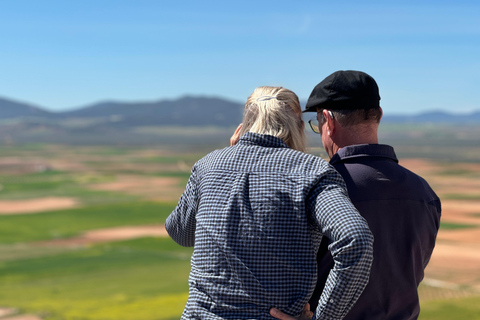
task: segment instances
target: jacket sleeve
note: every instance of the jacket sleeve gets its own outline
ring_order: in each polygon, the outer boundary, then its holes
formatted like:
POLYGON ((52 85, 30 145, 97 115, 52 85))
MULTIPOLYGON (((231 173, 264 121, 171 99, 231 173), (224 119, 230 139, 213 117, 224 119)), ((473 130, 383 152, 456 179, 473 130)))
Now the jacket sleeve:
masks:
POLYGON ((181 246, 188 247, 194 246, 196 225, 196 216, 198 205, 198 185, 195 170, 195 166, 188 181, 186 188, 179 201, 177 206, 174 210, 168 217, 165 224, 166 230, 172 239, 181 246))
POLYGON ((317 223, 322 234, 330 239, 329 249, 333 255, 334 266, 328 277, 313 319, 343 319, 363 291, 369 279, 371 265, 373 258, 373 236, 366 221, 358 212, 349 200, 343 178, 332 168, 320 181, 311 194, 311 209, 314 219, 317 223))

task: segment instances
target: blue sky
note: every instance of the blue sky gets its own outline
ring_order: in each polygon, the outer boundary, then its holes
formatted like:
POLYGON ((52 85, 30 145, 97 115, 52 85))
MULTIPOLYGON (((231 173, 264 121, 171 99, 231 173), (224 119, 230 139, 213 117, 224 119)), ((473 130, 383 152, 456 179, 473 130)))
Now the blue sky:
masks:
POLYGON ((243 103, 257 85, 281 85, 294 91, 305 101, 314 86, 333 71, 345 69, 363 70, 373 76, 379 83, 383 112, 393 114, 413 114, 425 111, 440 110, 462 113, 480 109, 480 1, 387 1, 280 1, 242 1, 84 0, 80 1, 38 0, 17 0, 0 2, 0 96, 34 104, 53 111, 75 108, 106 100, 133 101, 148 101, 178 98, 185 95, 218 96, 243 103))

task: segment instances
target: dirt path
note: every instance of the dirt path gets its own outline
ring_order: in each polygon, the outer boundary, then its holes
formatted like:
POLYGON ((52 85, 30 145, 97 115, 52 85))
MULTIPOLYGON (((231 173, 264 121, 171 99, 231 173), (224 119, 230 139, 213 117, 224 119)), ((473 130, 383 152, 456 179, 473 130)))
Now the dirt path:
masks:
POLYGON ((17 315, 5 318, 1 318, 1 320, 41 320, 43 319, 35 315, 31 314, 20 314, 22 315, 17 315))
POLYGON ((17 310, 10 308, 4 308, 0 307, 0 318, 11 315, 17 312, 15 311, 17 310))
POLYGON ((64 197, 48 197, 44 198, 33 199, 15 200, 0 200, 0 215, 21 214, 31 214, 38 213, 44 211, 66 209, 75 207, 79 205, 79 203, 76 199, 64 197))
POLYGON ((480 292, 480 280, 479 276, 480 264, 480 201, 442 200, 442 223, 464 224, 470 226, 467 228, 451 229, 441 228, 438 233, 436 245, 430 261, 425 271, 425 277, 429 278, 438 279, 456 284, 460 286, 469 287, 480 292))
POLYGON ((115 180, 116 181, 96 184, 92 184, 90 187, 92 190, 111 191, 135 195, 139 195, 146 198, 159 201, 177 201, 184 189, 184 185, 181 184, 179 178, 161 177, 147 177, 132 175, 118 175, 115 180))
POLYGON ((35 315, 31 314, 18 314, 18 310, 11 308, 6 308, 0 307, 0 319, 3 320, 42 320, 41 318, 35 315))
POLYGON ((77 237, 64 239, 58 239, 36 243, 39 245, 46 246, 52 246, 75 247, 98 243, 110 242, 127 240, 145 237, 168 237, 168 234, 163 224, 159 225, 130 226, 100 229, 88 231, 77 237))
POLYGON ((478 276, 480 268, 480 251, 476 245, 466 246, 465 244, 459 245, 452 245, 441 243, 437 243, 430 262, 425 271, 425 277, 434 279, 438 279, 455 284, 459 286, 470 287, 480 293, 480 282, 478 276))

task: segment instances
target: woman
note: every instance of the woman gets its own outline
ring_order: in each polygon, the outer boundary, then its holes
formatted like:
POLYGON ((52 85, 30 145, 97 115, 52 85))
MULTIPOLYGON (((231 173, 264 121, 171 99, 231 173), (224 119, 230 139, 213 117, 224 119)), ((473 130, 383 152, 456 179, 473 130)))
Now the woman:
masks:
POLYGON ((366 223, 347 198, 343 180, 333 168, 320 158, 304 153, 306 142, 299 99, 292 91, 281 87, 258 87, 245 103, 243 125, 236 131, 240 139, 232 146, 212 152, 195 164, 185 191, 176 208, 166 221, 166 228, 171 237, 181 246, 194 246, 189 281, 189 297, 181 319, 272 319, 268 312, 272 306, 290 315, 299 315, 314 290, 316 282, 316 252, 323 234, 332 241, 330 248, 339 268, 333 269, 315 316, 339 318, 347 312, 366 284, 372 257, 371 252, 372 238, 366 223))

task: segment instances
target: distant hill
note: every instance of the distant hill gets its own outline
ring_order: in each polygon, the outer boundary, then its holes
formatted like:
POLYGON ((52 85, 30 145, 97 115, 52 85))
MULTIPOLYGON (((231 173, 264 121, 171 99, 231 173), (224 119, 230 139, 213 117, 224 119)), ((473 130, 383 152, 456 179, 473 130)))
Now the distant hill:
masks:
POLYGON ((184 97, 176 100, 165 100, 154 102, 127 103, 123 102, 104 102, 70 111, 53 113, 24 104, 7 100, 0 100, 0 119, 25 118, 43 118, 47 120, 89 119, 98 124, 106 122, 125 127, 159 125, 206 126, 232 126, 237 124, 242 120, 243 104, 217 98, 199 97, 184 97))
MULTIPOLYGON (((35 118, 35 123, 42 122, 59 124, 63 121, 71 122, 76 119, 88 127, 103 126, 126 127, 157 126, 214 126, 227 127, 234 126, 242 120, 243 104, 219 98, 186 96, 175 100, 164 100, 149 102, 130 102, 110 101, 98 103, 71 111, 59 112, 49 112, 41 108, 3 98, 0 98, 0 119, 15 119, 30 122, 35 118)), ((469 114, 451 114, 443 112, 430 112, 413 115, 395 115, 385 114, 382 123, 480 123, 480 110, 469 114)))
MULTIPOLYGON (((193 150, 197 148, 211 149, 228 145, 230 136, 242 118, 243 104, 219 98, 187 96, 179 99, 131 103, 112 101, 99 103, 65 112, 49 112, 39 107, 0 98, 0 145, 47 143, 77 145, 139 146, 144 145, 193 150)), ((477 146, 478 127, 480 123, 480 111, 467 115, 454 115, 441 112, 432 112, 415 115, 385 115, 382 121, 382 132, 384 140, 393 142, 397 145, 412 140, 417 144, 421 140, 430 146, 435 145, 443 145, 449 138, 461 139, 462 144, 477 146), (415 139, 409 136, 410 131, 400 132, 395 128, 395 124, 412 124, 419 129, 415 131, 415 139), (427 130, 424 137, 419 140, 418 135, 421 130, 427 130), (435 123, 439 126, 422 126, 421 123, 435 123), (461 126, 451 126, 455 123, 461 126), (450 132, 447 135, 441 133, 450 132), (454 129, 454 134, 450 133, 454 129)))
POLYGON ((73 111, 59 113, 58 115, 63 118, 89 118, 108 117, 119 123, 136 126, 143 125, 176 125, 199 126, 230 126, 238 124, 241 120, 244 105, 219 98, 195 97, 184 97, 177 100, 166 100, 155 102, 132 103, 112 102, 106 102, 93 105, 73 111))
POLYGON ((18 102, 3 98, 0 98, 0 119, 16 118, 23 117, 50 117, 52 114, 49 112, 39 108, 24 103, 18 102))
POLYGON ((451 114, 444 112, 439 111, 435 112, 429 112, 423 113, 416 115, 385 115, 382 120, 382 123, 452 123, 456 123, 473 124, 480 123, 480 111, 473 112, 469 114, 451 114))

